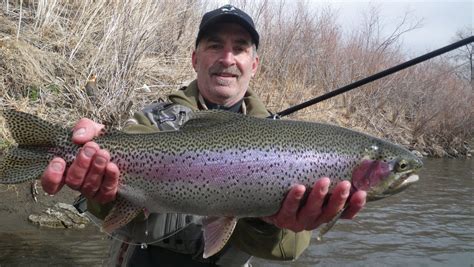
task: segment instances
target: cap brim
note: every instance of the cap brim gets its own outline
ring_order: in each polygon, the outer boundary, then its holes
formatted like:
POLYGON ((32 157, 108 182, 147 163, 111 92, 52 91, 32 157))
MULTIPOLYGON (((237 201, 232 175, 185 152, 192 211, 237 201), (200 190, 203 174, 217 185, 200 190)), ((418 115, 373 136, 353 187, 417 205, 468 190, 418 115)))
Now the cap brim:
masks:
POLYGON ((238 15, 230 13, 225 14, 220 14, 213 17, 208 20, 205 24, 201 26, 196 39, 196 46, 209 29, 215 24, 225 22, 236 23, 243 27, 250 35, 254 44, 255 44, 258 49, 259 39, 259 35, 255 28, 244 19, 238 15))

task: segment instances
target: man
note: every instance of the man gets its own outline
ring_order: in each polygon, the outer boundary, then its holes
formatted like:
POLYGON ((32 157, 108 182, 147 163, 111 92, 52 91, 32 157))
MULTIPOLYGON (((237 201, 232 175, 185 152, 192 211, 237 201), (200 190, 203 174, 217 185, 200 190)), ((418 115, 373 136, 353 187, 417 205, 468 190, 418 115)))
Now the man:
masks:
MULTIPOLYGON (((330 182, 328 178, 321 178, 314 185, 304 205, 299 205, 306 189, 303 185, 295 185, 289 192, 279 212, 272 216, 264 218, 241 219, 238 224, 227 246, 218 254, 208 259, 202 259, 202 236, 198 216, 175 214, 151 214, 147 219, 137 218, 117 234, 122 242, 116 242, 111 251, 111 263, 116 265, 120 264, 142 266, 210 266, 214 265, 229 266, 242 266, 247 264, 251 256, 277 260, 291 260, 297 258, 308 246, 312 230, 334 217, 349 199, 349 206, 344 213, 343 218, 352 218, 361 209, 365 202, 365 192, 357 191, 349 198, 351 186, 349 182, 341 182, 334 189, 326 205, 325 200, 330 182), (127 244, 142 242, 151 244, 144 248, 127 244), (178 230, 185 226, 184 230, 178 230)), ((248 87, 251 78, 255 75, 259 62, 257 51, 259 43, 259 36, 250 17, 230 4, 204 14, 196 41, 196 48, 192 55, 192 64, 198 78, 188 86, 169 96, 170 103, 159 103, 150 105, 135 116, 124 130, 131 133, 138 133, 177 129, 185 122, 190 111, 206 109, 222 109, 259 117, 265 117, 269 115, 262 103, 248 87)), ((106 204, 114 200, 117 193, 120 172, 115 164, 111 162, 109 153, 90 140, 99 134, 103 126, 86 119, 81 119, 74 128, 73 141, 84 145, 72 165, 67 168, 63 159, 57 157, 51 161, 42 178, 42 184, 45 191, 51 194, 58 192, 64 184, 79 191, 89 199, 88 207, 89 211, 99 217, 104 217, 111 206, 106 204)))

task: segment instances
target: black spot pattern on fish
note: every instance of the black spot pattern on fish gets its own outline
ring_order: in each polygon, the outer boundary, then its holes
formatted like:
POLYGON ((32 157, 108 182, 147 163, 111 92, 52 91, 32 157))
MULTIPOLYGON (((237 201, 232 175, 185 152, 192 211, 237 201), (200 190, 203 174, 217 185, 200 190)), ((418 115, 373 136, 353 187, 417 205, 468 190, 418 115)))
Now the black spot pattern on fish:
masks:
MULTIPOLYGON (((113 131, 95 139, 100 146, 110 152, 112 162, 116 163, 122 174, 120 183, 122 188, 118 192, 136 205, 144 205, 150 212, 175 212, 208 215, 250 217, 269 215, 276 212, 289 188, 295 184, 303 184, 310 188, 319 177, 327 176, 331 179, 331 188, 338 180, 351 180, 352 169, 364 158, 374 158, 390 161, 401 157, 412 159, 412 155, 408 151, 384 141, 340 127, 330 125, 297 121, 259 119, 221 111, 196 112, 193 117, 178 131, 147 134, 129 134, 113 131)), ((70 142, 70 133, 65 129, 51 153, 64 156, 69 164, 79 148, 70 142)), ((21 131, 25 126, 20 124, 12 123, 11 131, 21 131)), ((50 133, 54 132, 47 126, 45 131, 50 133)), ((20 133, 16 137, 25 139, 20 133)), ((42 140, 27 141, 38 142, 42 140)))

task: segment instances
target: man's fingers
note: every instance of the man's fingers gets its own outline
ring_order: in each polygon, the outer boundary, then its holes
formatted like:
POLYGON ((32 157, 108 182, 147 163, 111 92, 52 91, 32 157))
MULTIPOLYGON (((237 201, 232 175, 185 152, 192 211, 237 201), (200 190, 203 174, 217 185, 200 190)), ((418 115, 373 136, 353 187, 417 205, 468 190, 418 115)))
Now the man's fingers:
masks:
POLYGON ((366 197, 367 193, 364 191, 357 191, 352 195, 350 199, 348 208, 344 211, 341 217, 341 218, 346 219, 353 219, 356 215, 364 206, 366 202, 366 197))
POLYGON ((358 191, 353 194, 349 200, 351 189, 351 183, 347 181, 343 181, 336 185, 331 191, 330 197, 326 204, 325 202, 328 196, 329 187, 331 183, 329 178, 323 177, 315 182, 313 189, 309 192, 307 200, 303 207, 301 207, 301 201, 306 189, 303 185, 297 185, 292 188, 286 197, 278 213, 269 217, 262 218, 265 222, 274 224, 280 228, 285 228, 297 232, 304 230, 314 230, 322 224, 330 221, 348 204, 346 209, 342 215, 343 219, 351 219, 360 211, 365 204, 366 196, 366 192, 362 191, 358 191))
POLYGON ((96 195, 95 200, 101 203, 106 203, 115 200, 118 188, 118 184, 120 173, 118 167, 113 163, 109 162, 105 169, 105 174, 103 177, 102 184, 99 191, 96 195))
POLYGON ((298 221, 304 225, 305 230, 310 230, 314 229, 318 227, 317 222, 318 217, 322 214, 322 206, 326 197, 330 183, 329 178, 321 178, 315 182, 314 186, 309 195, 305 205, 298 213, 298 221))
POLYGON ((92 159, 96 153, 99 149, 99 146, 93 142, 89 142, 84 145, 81 149, 76 158, 69 168, 65 179, 65 183, 70 187, 75 190, 80 190, 90 167, 92 159))
POLYGON ((290 224, 295 222, 298 210, 300 206, 300 202, 303 196, 306 189, 304 185, 295 185, 289 192, 285 199, 279 212, 277 215, 275 222, 276 222, 277 226, 285 228, 290 224))
POLYGON ((351 185, 349 181, 343 181, 337 185, 334 189, 327 205, 324 207, 323 212, 318 220, 317 224, 327 223, 343 208, 348 198, 350 193, 351 185))
MULTIPOLYGON (((95 137, 99 135, 104 126, 87 119, 82 119, 74 126, 72 141, 78 144, 85 144, 76 157, 76 158, 67 171, 65 176, 66 164, 64 160, 59 158, 56 158, 52 160, 44 172, 41 178, 41 181, 44 191, 50 194, 54 194, 58 192, 65 183, 73 189, 80 190, 85 180, 95 154, 99 150, 99 146, 93 142, 87 143, 95 137)), ((90 183, 86 183, 86 192, 91 195, 93 191, 97 191, 97 183, 100 183, 100 177, 92 175, 92 179, 90 183)), ((102 172, 106 163, 100 163, 97 165, 93 164, 91 169, 93 174, 102 172)))
POLYGON ((74 143, 80 144, 84 144, 90 141, 95 137, 99 135, 101 131, 104 127, 104 125, 96 123, 92 120, 85 118, 80 119, 73 129, 73 134, 72 139, 74 143))
POLYGON ((62 158, 54 158, 49 164, 43 174, 41 178, 41 183, 44 191, 47 193, 52 195, 57 193, 62 187, 64 183, 63 179, 66 163, 62 158))
POLYGON ((94 156, 91 162, 89 170, 86 176, 82 185, 82 189, 81 191, 86 197, 93 198, 99 190, 102 183, 103 177, 104 176, 106 167, 110 159, 109 153, 105 150, 98 150, 94 156))

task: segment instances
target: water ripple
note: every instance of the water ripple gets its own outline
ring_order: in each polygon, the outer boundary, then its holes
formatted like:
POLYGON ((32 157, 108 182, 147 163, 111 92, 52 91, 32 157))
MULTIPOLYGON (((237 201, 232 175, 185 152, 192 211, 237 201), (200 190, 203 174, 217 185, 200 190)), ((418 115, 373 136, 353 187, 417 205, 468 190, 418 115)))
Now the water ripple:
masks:
POLYGON ((312 245, 306 253, 296 262, 289 263, 269 262, 256 260, 254 266, 312 266, 316 265, 329 266, 474 266, 474 200, 472 190, 474 186, 471 172, 473 160, 430 160, 425 162, 425 167, 420 176, 420 182, 399 195, 375 202, 369 203, 354 221, 344 221, 338 222, 333 230, 326 235, 323 242, 312 241, 312 245))
MULTIPOLYGON (((339 221, 320 243, 314 239, 310 248, 295 262, 281 262, 254 260, 253 265, 266 267, 283 266, 306 267, 318 265, 323 266, 460 266, 471 266, 474 262, 474 208, 472 169, 473 160, 428 160, 420 177, 420 182, 399 195, 368 204, 354 221, 339 221)), ((15 232, 0 229, 0 266, 101 266, 107 254, 108 244, 106 237, 95 228, 81 231, 60 231, 34 228, 29 230, 19 230, 15 232)), ((10 225, 2 225, 3 229, 15 229, 10 225)))

